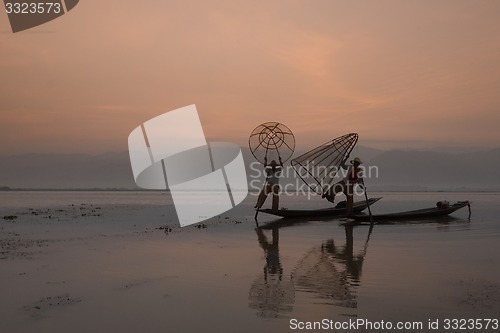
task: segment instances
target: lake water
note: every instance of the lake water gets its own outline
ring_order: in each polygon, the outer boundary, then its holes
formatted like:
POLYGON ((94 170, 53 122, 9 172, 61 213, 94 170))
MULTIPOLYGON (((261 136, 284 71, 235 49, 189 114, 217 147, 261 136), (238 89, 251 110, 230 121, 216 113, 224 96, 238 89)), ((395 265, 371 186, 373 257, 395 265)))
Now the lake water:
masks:
MULTIPOLYGON (((0 216, 14 214, 20 217, 14 222, 1 220, 2 245, 13 239, 41 241, 44 247, 23 258, 17 249, 6 251, 0 261, 2 297, 0 331, 7 332, 51 331, 94 332, 114 331, 125 332, 289 332, 292 328, 327 319, 336 324, 364 319, 376 326, 385 323, 422 323, 422 330, 417 325, 407 331, 428 331, 429 322, 439 321, 437 332, 445 332, 446 319, 500 319, 500 193, 370 193, 371 197, 384 197, 372 207, 373 214, 431 207, 439 200, 472 202, 472 214, 469 220, 467 207, 452 214, 451 218, 387 225, 375 225, 370 235, 368 226, 344 227, 339 220, 305 220, 295 224, 267 230, 257 228, 253 218, 255 196, 250 196, 238 207, 199 226, 178 227, 174 208, 169 194, 158 192, 0 192, 0 216), (55 310, 42 301, 69 294, 67 303, 55 310)), ((319 208, 329 205, 318 197, 281 197, 281 205, 290 208, 319 208)), ((330 331, 372 332, 375 328, 362 325, 350 330, 339 329, 330 331)), ((265 225, 275 219, 260 213, 259 226, 265 225)), ((493 331, 493 322, 489 328, 474 331, 493 331)))

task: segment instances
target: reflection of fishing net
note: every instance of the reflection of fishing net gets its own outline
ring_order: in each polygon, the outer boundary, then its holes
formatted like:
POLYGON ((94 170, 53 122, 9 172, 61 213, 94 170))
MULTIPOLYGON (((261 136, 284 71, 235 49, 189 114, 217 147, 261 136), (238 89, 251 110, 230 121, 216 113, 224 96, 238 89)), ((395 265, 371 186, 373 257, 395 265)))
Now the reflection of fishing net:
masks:
POLYGON ((249 138, 249 146, 252 153, 256 159, 262 163, 265 163, 265 159, 267 158, 268 165, 274 159, 278 164, 280 157, 283 163, 288 160, 293 154, 295 147, 295 139, 293 134, 287 126, 277 122, 267 122, 256 127, 252 132, 249 138))
POLYGON ((314 293, 327 304, 338 306, 345 308, 357 308, 357 299, 356 290, 359 285, 359 277, 353 277, 349 272, 345 258, 338 257, 329 251, 326 244, 321 247, 315 248, 305 255, 295 268, 292 274, 296 286, 296 290, 310 293, 314 293))
POLYGON ((287 281, 281 280, 280 274, 268 274, 267 277, 262 276, 256 279, 250 288, 249 297, 249 308, 257 310, 257 316, 267 318, 279 318, 292 311, 295 298, 295 289, 292 281, 287 281))
POLYGON ((332 185, 339 169, 345 164, 349 157, 358 140, 358 134, 351 133, 337 138, 318 147, 292 160, 291 164, 298 175, 315 193, 322 194, 332 185))

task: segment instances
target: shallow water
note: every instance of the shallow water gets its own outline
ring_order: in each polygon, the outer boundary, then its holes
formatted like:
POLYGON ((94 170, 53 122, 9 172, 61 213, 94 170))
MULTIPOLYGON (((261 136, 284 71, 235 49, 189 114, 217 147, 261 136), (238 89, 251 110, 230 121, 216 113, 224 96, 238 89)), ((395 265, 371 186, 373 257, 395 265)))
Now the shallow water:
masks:
MULTIPOLYGON (((175 212, 169 195, 161 192, 0 192, 0 216, 17 213, 20 217, 14 222, 1 221, 2 239, 43 240, 42 247, 25 258, 13 250, 0 260, 2 299, 0 330, 4 332, 52 331, 95 332, 109 331, 132 332, 142 331, 193 332, 289 332, 291 319, 303 321, 366 319, 373 321, 417 321, 427 325, 429 320, 440 319, 440 331, 444 331, 443 322, 446 318, 483 319, 500 317, 500 254, 499 193, 372 193, 372 197, 384 197, 372 207, 373 214, 431 207, 438 201, 472 200, 472 214, 469 220, 467 208, 457 211, 449 218, 421 223, 417 221, 393 225, 376 225, 370 235, 368 226, 345 228, 336 220, 307 221, 271 230, 257 229, 253 218, 253 196, 231 211, 204 223, 205 227, 177 227, 175 212), (99 217, 75 215, 74 211, 94 211, 99 206, 99 217), (51 305, 62 294, 66 301, 51 305), (40 215, 32 216, 30 209, 40 211, 40 215)), ((282 197, 282 206, 319 208, 327 205, 320 198, 282 197)), ((274 219, 260 214, 259 223, 264 225, 274 219)), ((360 326, 356 331, 371 331, 360 326)))

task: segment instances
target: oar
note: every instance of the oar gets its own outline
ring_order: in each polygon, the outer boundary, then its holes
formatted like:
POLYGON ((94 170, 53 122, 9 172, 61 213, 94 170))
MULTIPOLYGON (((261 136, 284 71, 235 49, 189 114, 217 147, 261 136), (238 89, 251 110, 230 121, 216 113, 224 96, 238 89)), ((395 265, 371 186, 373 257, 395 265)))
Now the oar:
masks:
POLYGON ((365 198, 369 214, 370 226, 369 234, 372 230, 373 229, 374 221, 370 206, 368 197, 366 187, 363 180, 363 184, 364 190, 365 198))

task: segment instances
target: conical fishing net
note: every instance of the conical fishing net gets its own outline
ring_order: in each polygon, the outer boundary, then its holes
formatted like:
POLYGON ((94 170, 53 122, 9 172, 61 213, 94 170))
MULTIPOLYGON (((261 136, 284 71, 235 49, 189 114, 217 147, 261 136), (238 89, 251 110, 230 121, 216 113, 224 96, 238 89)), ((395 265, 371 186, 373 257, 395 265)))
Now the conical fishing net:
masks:
POLYGON ((333 184, 337 174, 341 167, 345 164, 349 157, 358 140, 358 134, 354 133, 350 133, 337 138, 318 147, 292 160, 291 164, 298 175, 316 194, 323 194, 333 184))

